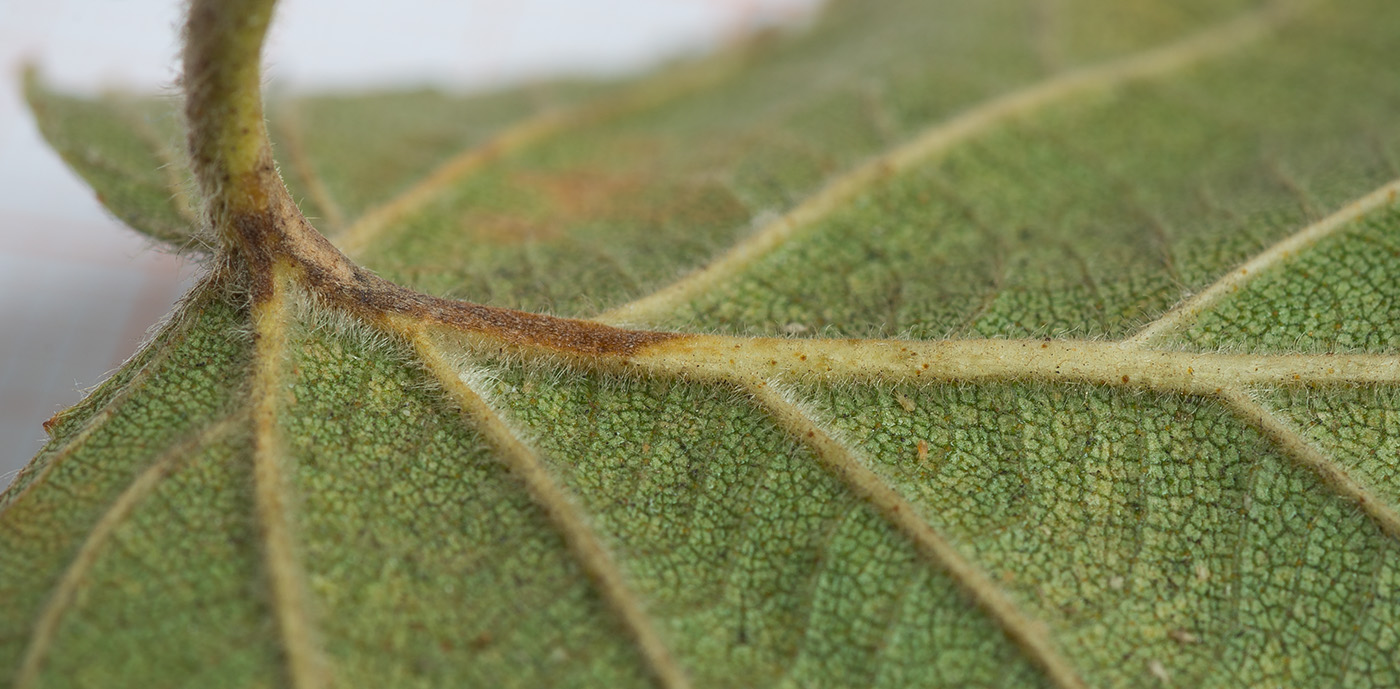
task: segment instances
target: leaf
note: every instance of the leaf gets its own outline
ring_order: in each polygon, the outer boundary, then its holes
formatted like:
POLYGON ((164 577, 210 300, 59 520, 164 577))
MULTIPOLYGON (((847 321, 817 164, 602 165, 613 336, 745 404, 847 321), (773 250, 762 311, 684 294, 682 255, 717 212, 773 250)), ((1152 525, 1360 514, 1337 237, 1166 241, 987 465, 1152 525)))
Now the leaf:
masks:
POLYGON ((1400 132, 1393 3, 887 1, 834 3, 809 31, 629 84, 555 87, 542 111, 520 93, 455 100, 430 94, 313 100, 275 106, 272 127, 294 197, 341 248, 392 283, 354 266, 302 221, 262 162, 260 141, 208 104, 247 104, 248 93, 216 69, 248 60, 244 34, 190 31, 215 68, 191 93, 198 188, 171 172, 170 118, 142 100, 86 102, 29 89, 47 134, 122 218, 152 235, 183 243, 194 208, 206 208, 212 227, 210 272, 153 342, 89 398, 54 422, 52 440, 0 501, 0 668, 20 687, 77 685, 512 686, 1388 686, 1400 681, 1400 400, 1400 286, 1400 132))

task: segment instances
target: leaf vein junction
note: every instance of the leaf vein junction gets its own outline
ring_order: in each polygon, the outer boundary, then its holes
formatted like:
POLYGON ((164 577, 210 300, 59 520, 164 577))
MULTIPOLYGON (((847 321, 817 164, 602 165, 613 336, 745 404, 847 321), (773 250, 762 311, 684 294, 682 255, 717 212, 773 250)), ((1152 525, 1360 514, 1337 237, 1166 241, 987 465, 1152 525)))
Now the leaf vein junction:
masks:
POLYGON ((534 500, 544 511, 582 567, 598 588, 600 594, 627 629, 647 663, 649 672, 663 689, 687 689, 691 683, 647 615, 640 600, 580 509, 552 476, 537 453, 522 441, 481 394, 474 389, 450 362, 445 352, 421 331, 409 336, 424 365, 465 414, 471 418, 515 476, 523 483, 534 500))
POLYGON ((827 469, 873 507, 903 534, 912 540, 920 553, 949 574, 979 606, 994 618, 1003 631, 1057 687, 1064 689, 1087 689, 1088 685, 1050 639, 1050 635, 1043 625, 1028 616, 983 572, 968 560, 883 478, 859 459, 853 451, 824 428, 797 404, 791 401, 769 381, 749 377, 741 381, 742 385, 773 417, 778 424, 810 448, 827 469))
POLYGON ((992 100, 930 128, 910 140, 831 180, 825 187, 730 249, 714 262, 649 295, 599 314, 595 320, 616 325, 641 325, 658 318, 741 271, 808 230, 879 181, 947 152, 952 146, 1006 122, 1081 94, 1114 88, 1126 83, 1162 76, 1204 60, 1225 54, 1259 39, 1291 17, 1298 3, 1268 5, 1231 21, 1158 48, 1080 70, 1072 71, 992 100))

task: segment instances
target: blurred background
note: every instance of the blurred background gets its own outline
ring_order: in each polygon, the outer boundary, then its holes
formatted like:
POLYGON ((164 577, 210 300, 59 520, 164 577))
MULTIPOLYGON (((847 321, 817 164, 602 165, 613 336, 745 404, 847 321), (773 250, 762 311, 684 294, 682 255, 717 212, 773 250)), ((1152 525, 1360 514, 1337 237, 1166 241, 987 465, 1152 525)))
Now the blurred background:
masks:
MULTIPOLYGON (((146 334, 199 275, 199 266, 165 252, 107 215, 86 186, 43 142, 20 94, 20 67, 28 61, 37 65, 47 81, 65 92, 94 95, 105 90, 168 93, 175 80, 181 0, 0 0, 0 489, 43 445, 42 421, 78 400, 134 351, 146 334)), ((763 27, 799 23, 813 13, 818 0, 406 0, 394 3, 335 0, 283 0, 270 39, 266 61, 271 84, 281 92, 310 93, 428 85, 463 93, 554 76, 620 76, 644 71, 666 60, 705 53, 763 27)))

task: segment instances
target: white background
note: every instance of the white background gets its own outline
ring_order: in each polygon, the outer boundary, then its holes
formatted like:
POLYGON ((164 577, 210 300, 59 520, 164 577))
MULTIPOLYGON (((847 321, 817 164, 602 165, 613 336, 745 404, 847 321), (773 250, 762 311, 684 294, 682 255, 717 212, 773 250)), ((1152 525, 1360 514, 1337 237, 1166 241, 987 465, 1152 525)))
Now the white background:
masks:
MULTIPOLYGON (((42 420, 74 402, 128 356, 199 270, 163 252, 107 215, 84 184, 44 145, 19 93, 19 67, 26 61, 36 64, 49 82, 67 91, 92 94, 108 88, 160 93, 174 83, 180 4, 177 0, 0 0, 0 488, 42 446, 42 420)), ((701 53, 762 25, 798 21, 809 15, 816 0, 412 0, 408 1, 284 0, 273 28, 266 58, 271 81, 279 88, 297 91, 359 90, 388 85, 430 84, 465 91, 557 74, 617 74, 638 71, 678 55, 701 53)))

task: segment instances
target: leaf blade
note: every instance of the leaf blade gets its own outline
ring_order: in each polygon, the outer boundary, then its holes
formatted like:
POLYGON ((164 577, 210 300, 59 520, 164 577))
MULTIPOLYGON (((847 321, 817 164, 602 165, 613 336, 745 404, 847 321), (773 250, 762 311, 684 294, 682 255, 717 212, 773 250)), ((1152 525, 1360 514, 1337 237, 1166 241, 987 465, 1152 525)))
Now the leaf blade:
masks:
MULTIPOLYGON (((283 287, 307 291, 287 315, 290 360, 264 356, 265 376, 235 373, 213 386, 245 402, 276 400, 263 435, 286 440, 284 476, 300 502, 288 514, 283 579, 308 591, 304 616, 336 682, 445 683, 480 671, 485 682, 660 685, 954 683, 1151 686, 1164 680, 1207 686, 1347 683, 1394 673, 1393 608, 1383 602, 1396 566, 1394 472, 1365 449, 1386 439, 1397 358, 1385 335, 1362 355, 1293 347, 1286 326, 1260 347, 1256 328, 1233 355, 1184 342, 1004 339, 1059 329, 1117 338, 1165 312, 1177 296, 1387 179, 1386 144, 1358 159, 1359 141, 1389 141, 1391 129, 1359 126, 1388 108, 1394 87, 1371 89, 1310 119, 1296 110, 1311 97, 1266 76, 1314 57, 1294 44, 1333 43, 1318 69, 1339 93, 1373 83, 1383 21, 1313 8, 1251 53, 1024 116, 957 145, 929 170, 881 177, 746 272, 676 323, 705 330, 869 335, 884 328, 922 337, 986 329, 1000 341, 796 340, 637 332, 416 296, 336 262, 318 245, 286 242, 283 287), (966 290, 953 308, 887 291, 951 286, 991 273, 991 288, 966 290), (1228 136, 1243 113, 1283 112, 1258 124, 1256 139, 1290 143, 1281 153, 1228 136), (1039 213, 1047 229, 1023 237, 979 238, 1039 213), (1200 161, 1212 187, 1231 190, 1228 200, 1200 198, 1187 171, 1200 161), (724 308, 770 304, 788 293, 787 312, 725 317, 724 308), (491 581, 483 591, 455 592, 462 569, 491 581), (1206 108, 1199 101, 1214 83, 1240 89, 1206 108), (920 191, 948 198, 931 224, 920 191), (465 422, 444 398, 453 387, 475 418, 465 422), (523 463, 507 449, 525 439, 539 454, 523 463), (877 223, 915 223, 903 232, 858 233, 877 223), (930 261, 957 269, 926 276, 909 269, 930 261), (961 239, 918 243, 951 225, 961 239), (998 266, 997 254, 1014 245, 1015 267, 998 266), (382 564, 359 552, 392 553, 382 564)), ((655 111, 533 142, 462 179, 397 231, 438 213, 435 233, 414 249, 388 234, 368 254, 447 285, 481 266, 488 301, 579 311, 644 291, 738 233, 699 206, 657 206, 627 185, 604 189, 644 212, 608 228, 597 198, 565 184, 553 190, 571 203, 562 232, 433 267, 424 256, 454 250, 461 205, 522 181, 522 171, 595 164, 655 111), (639 279, 630 272, 656 255, 634 233, 691 218, 699 240, 661 231, 647 241, 672 255, 639 279), (611 265, 583 267, 582 241, 607 242, 611 265), (534 284, 563 265, 556 286, 534 284), (611 255, 620 241, 636 256, 611 255)), ((1206 306, 1202 322, 1268 327, 1257 293, 1310 285, 1309 261, 1353 257, 1362 242, 1388 242, 1393 211, 1382 192, 1370 213, 1206 306)), ((788 189, 816 189, 822 165, 773 136, 788 189)), ((849 2, 831 10, 858 29, 892 25, 906 41, 924 27, 907 17, 855 11, 849 2)), ((56 489, 31 481, 5 498, 12 533, 56 489)), ((1384 281, 1350 279, 1336 303, 1349 312, 1389 294, 1384 281)), ((1074 64, 1076 52, 1042 33, 1015 58, 1074 64)), ((300 653, 285 643, 258 670, 302 687, 322 679, 285 670, 300 653)), ((201 287, 210 302, 237 311, 268 286, 250 279, 225 291, 201 287)), ((875 35, 840 43, 831 24, 781 50, 848 50, 875 35)), ((85 557, 81 523, 49 555, 102 566, 121 560, 85 557)), ((723 82, 681 99, 669 116, 710 117, 701 101, 728 93, 723 82)), ((1131 31, 1087 41, 1083 55, 1111 55, 1143 37, 1131 31)), ((31 601, 49 586, 74 597, 58 566, 22 585, 31 601)), ((104 590, 94 614, 142 604, 128 592, 104 590)), ((880 146, 877 117, 837 168, 848 169, 862 145, 880 146)), ((815 99, 833 119, 804 132, 851 124, 839 102, 815 99)), ((266 562, 242 583, 278 599, 266 562)), ((89 515, 121 500, 110 486, 82 504, 89 515)), ((1017 3, 962 8, 1004 20, 1017 3)), ((19 611, 0 637, 20 638, 31 612, 19 611)), ((650 154, 623 150, 614 162, 624 171, 650 154)), ((44 678, 74 671, 60 652, 44 678)), ((231 479, 247 498, 259 485, 252 476, 231 479)), ((249 613, 247 618, 273 627, 275 610, 249 613)), ((665 178, 647 189, 681 199, 665 178)), ((206 488, 191 488, 182 498, 215 501, 206 488)), ((1173 24, 1165 34, 1186 33, 1201 17, 1173 24)), ((534 201, 506 200, 527 219, 534 201)), ((1363 322, 1382 330, 1394 324, 1382 314, 1363 322)), ((127 524, 87 532, 99 542, 127 524)), ((1384 274, 1384 256, 1357 274, 1384 274)))

